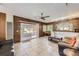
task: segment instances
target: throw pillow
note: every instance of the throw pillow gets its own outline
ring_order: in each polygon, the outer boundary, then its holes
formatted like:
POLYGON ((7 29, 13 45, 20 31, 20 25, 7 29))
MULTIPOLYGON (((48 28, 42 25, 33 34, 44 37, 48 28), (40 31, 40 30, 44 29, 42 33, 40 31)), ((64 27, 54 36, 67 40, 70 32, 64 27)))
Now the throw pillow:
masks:
POLYGON ((73 47, 75 45, 76 41, 76 37, 72 37, 69 41, 69 44, 73 47))

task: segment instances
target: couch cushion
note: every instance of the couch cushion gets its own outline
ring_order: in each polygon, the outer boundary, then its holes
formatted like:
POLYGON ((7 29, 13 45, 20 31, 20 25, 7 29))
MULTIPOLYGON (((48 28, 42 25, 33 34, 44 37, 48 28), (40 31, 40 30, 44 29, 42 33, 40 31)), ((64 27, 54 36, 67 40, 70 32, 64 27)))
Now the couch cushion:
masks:
POLYGON ((67 43, 72 46, 74 46, 76 42, 76 37, 64 37, 63 41, 66 43, 67 43))
POLYGON ((77 51, 73 49, 67 49, 69 48, 63 50, 63 51, 66 56, 79 56, 79 51, 77 51))
POLYGON ((73 46, 75 45, 76 41, 76 37, 72 37, 69 41, 70 45, 73 46))
POLYGON ((71 38, 69 37, 64 37, 64 39, 62 41, 66 42, 67 44, 71 38))
POLYGON ((79 33, 76 37, 76 42, 74 46, 75 48, 79 48, 79 33))

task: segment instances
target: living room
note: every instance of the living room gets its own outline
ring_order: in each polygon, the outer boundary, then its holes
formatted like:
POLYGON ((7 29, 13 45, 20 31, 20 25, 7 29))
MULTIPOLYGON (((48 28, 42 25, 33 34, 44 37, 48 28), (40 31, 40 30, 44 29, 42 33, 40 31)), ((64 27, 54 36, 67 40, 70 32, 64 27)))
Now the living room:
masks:
MULTIPOLYGON (((15 53, 14 54, 14 56, 70 56, 70 55, 72 56, 77 55, 75 56, 79 55, 79 49, 78 45, 79 37, 79 12, 78 14, 79 10, 79 4, 75 3, 74 4, 72 3, 45 3, 47 4, 41 3, 34 3, 36 4, 28 3, 30 4, 26 3, 13 3, 7 4, 9 3, 2 3, 4 4, 0 4, 0 16, 3 16, 1 17, 0 17, 3 21, 4 19, 3 23, 0 23, 0 28, 2 25, 2 29, 0 31, 1 35, 0 33, 0 39, 1 39, 0 41, 3 41, 5 44, 5 41, 10 41, 12 43, 11 48, 11 52, 15 53), (3 24, 4 22, 4 26, 3 24), (23 52, 24 51, 26 52, 23 52)), ((6 55, 8 54, 4 54, 2 55, 6 55)))

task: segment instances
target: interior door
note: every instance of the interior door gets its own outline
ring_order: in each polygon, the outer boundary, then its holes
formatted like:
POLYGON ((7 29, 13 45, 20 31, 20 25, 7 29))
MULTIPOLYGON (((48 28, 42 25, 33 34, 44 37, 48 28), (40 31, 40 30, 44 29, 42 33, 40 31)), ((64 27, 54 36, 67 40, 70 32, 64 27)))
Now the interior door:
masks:
POLYGON ((6 30, 5 26, 6 22, 6 14, 2 13, 0 13, 0 41, 3 41, 3 43, 6 39, 6 34, 5 30, 6 30))

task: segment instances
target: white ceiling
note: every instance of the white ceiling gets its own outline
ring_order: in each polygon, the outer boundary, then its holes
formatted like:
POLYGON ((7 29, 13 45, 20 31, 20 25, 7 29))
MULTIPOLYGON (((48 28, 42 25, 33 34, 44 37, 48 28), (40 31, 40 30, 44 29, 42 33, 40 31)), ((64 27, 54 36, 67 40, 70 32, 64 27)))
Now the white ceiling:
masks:
POLYGON ((78 18, 79 14, 79 4, 75 3, 71 4, 68 4, 67 7, 65 3, 3 3, 5 4, 1 4, 11 10, 13 13, 15 15, 27 18, 39 21, 46 22, 50 22, 59 20, 63 20, 65 18, 69 17, 73 17, 73 15, 76 15, 78 18), (44 15, 48 15, 51 17, 47 18, 47 20, 45 20, 39 19, 40 15, 43 11, 44 15))

